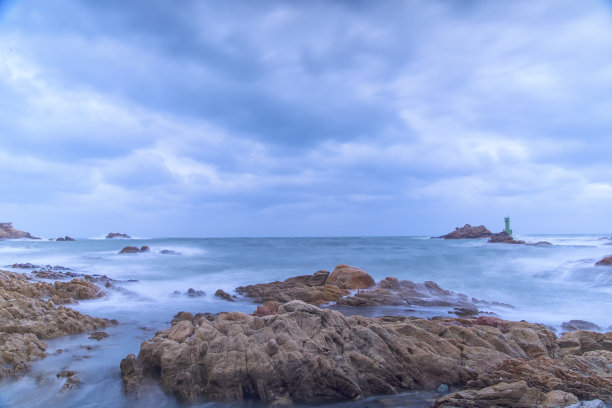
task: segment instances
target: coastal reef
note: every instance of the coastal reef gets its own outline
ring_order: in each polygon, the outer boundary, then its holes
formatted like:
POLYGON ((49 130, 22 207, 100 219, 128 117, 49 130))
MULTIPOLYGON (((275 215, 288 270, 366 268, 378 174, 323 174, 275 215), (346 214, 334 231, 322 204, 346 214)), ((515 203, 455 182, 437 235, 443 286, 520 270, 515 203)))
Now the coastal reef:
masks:
POLYGON ((13 228, 12 223, 0 223, 0 239, 34 239, 38 240, 41 238, 33 236, 28 232, 23 231, 13 228))
POLYGON ((29 370, 31 362, 44 357, 47 346, 44 340, 51 339, 66 335, 86 332, 106 327, 117 322, 106 319, 93 318, 58 304, 63 303, 72 303, 77 299, 88 299, 97 298, 103 295, 100 289, 90 282, 80 279, 74 279, 68 282, 56 282, 52 284, 45 282, 31 282, 26 275, 4 271, 0 271, 0 378, 9 375, 21 375, 29 370))
POLYGON ((477 226, 471 226, 470 224, 466 224, 462 227, 458 227, 453 231, 445 235, 438 237, 445 239, 466 239, 487 238, 492 236, 492 232, 483 225, 477 226))
POLYGON ((132 238, 127 234, 123 233, 112 233, 112 232, 107 234, 106 239, 128 239, 132 238))
POLYGON ((127 391, 138 394, 143 380, 150 377, 158 380, 164 390, 185 401, 193 401, 200 397, 211 400, 230 401, 256 400, 277 404, 353 400, 366 396, 418 389, 433 390, 446 385, 452 392, 435 401, 435 407, 540 407, 546 402, 562 400, 568 403, 612 396, 612 333, 605 334, 583 331, 565 334, 559 338, 543 325, 506 321, 487 316, 471 319, 463 318, 367 317, 357 316, 346 317, 341 313, 296 300, 280 305, 276 314, 260 317, 237 312, 210 315, 179 313, 168 330, 159 331, 153 338, 142 343, 138 356, 128 355, 121 363, 121 373, 127 391))

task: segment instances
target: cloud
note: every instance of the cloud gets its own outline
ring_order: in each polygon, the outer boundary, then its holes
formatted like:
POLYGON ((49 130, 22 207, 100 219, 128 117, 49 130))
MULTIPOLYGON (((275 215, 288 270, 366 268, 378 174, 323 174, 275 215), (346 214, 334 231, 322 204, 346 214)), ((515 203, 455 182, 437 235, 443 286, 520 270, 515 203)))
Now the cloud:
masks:
POLYGON ((544 209, 559 217, 588 209, 593 215, 576 217, 574 231, 612 228, 602 216, 610 198, 611 104, 611 25, 609 4, 594 0, 578 5, 570 1, 494 3, 479 1, 336 2, 230 1, 221 3, 183 2, 84 2, 57 0, 43 3, 28 1, 0 3, 0 153, 5 202, 0 209, 18 219, 34 208, 43 219, 72 213, 72 227, 90 236, 107 223, 84 223, 92 213, 129 224, 130 229, 152 235, 219 235, 436 234, 463 222, 483 223, 515 210, 534 233, 557 228, 544 209))

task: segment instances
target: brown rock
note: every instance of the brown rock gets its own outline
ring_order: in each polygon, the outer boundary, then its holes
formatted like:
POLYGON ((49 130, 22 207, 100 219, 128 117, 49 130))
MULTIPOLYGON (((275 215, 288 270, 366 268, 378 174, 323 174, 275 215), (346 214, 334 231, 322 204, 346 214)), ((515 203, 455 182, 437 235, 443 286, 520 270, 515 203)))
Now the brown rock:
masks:
POLYGON ((261 317, 271 315, 275 315, 278 313, 278 309, 280 305, 280 303, 275 301, 266 301, 263 305, 259 306, 257 306, 257 308, 253 314, 253 316, 257 316, 261 317))
POLYGON ((438 238, 451 239, 469 239, 484 238, 491 237, 492 233, 484 225, 476 226, 472 226, 469 224, 465 224, 463 228, 456 227, 455 231, 438 238))
POLYGON ((229 294, 221 289, 218 289, 215 293, 214 295, 228 301, 234 302, 235 301, 230 294, 229 294))
POLYGON ((569 331, 589 330, 592 331, 601 331, 601 328, 595 324, 587 321, 581 320, 571 320, 568 322, 563 322, 560 327, 564 330, 569 331))
POLYGON ((140 252, 140 249, 137 247, 131 246, 127 246, 122 249, 121 249, 119 253, 121 254, 130 253, 136 253, 140 252))
POLYGON ((329 276, 326 281, 326 284, 338 286, 343 289, 353 290, 354 289, 366 289, 375 285, 374 279, 366 272, 358 268, 342 264, 336 266, 333 272, 329 276))
POLYGON ((128 235, 123 233, 109 233, 108 235, 107 233, 106 239, 115 239, 120 238, 127 239, 132 238, 128 235))
POLYGON ((519 244, 526 244, 526 242, 521 240, 516 240, 510 235, 507 232, 503 231, 502 232, 493 234, 492 235, 488 242, 491 243, 498 243, 519 244))
POLYGON ((29 232, 21 231, 13 228, 12 223, 0 223, 0 239, 21 239, 25 238, 30 239, 35 239, 39 240, 41 238, 32 236, 29 232))
POLYGON ((143 367, 141 363, 137 360, 134 354, 129 354, 126 358, 121 361, 120 366, 121 373, 125 388, 126 393, 134 394, 138 396, 140 393, 140 389, 143 378, 143 367))
POLYGON ((612 256, 608 256, 603 258, 594 265, 603 266, 612 266, 612 256))
POLYGON ((109 334, 105 332, 97 331, 92 333, 91 333, 89 337, 88 338, 90 339, 99 341, 105 338, 109 337, 109 334))
POLYGON ((579 402, 578 398, 573 394, 558 390, 554 390, 547 393, 544 400, 542 404, 542 408, 550 408, 565 407, 579 402))
POLYGON ((127 387, 134 389, 146 375, 159 379, 163 388, 181 399, 190 401, 202 396, 214 400, 237 401, 252 399, 273 403, 316 402, 336 400, 351 400, 374 394, 394 393, 410 389, 435 389, 442 384, 468 388, 438 400, 435 406, 480 407, 535 407, 560 393, 548 394, 555 390, 571 393, 580 398, 605 398, 612 395, 612 352, 600 349, 579 355, 562 355, 554 334, 543 326, 522 322, 505 322, 506 333, 491 325, 476 325, 473 319, 438 318, 434 320, 401 317, 367 318, 359 316, 346 317, 337 312, 296 301, 278 306, 278 313, 261 317, 236 312, 175 322, 169 330, 158 332, 152 340, 143 342, 137 358, 128 357, 121 374, 127 387))

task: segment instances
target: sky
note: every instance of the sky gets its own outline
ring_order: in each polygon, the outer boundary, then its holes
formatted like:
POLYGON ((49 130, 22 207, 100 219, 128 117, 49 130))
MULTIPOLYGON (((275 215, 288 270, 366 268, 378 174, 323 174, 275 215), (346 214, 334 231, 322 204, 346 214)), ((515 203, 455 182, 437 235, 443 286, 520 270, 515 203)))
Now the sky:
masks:
POLYGON ((111 231, 146 237, 440 235, 466 223, 502 231, 503 217, 510 214, 515 234, 558 233, 612 233, 612 5, 604 0, 481 1, 473 0, 348 0, 276 1, 46 0, 0 1, 0 218, 38 236, 100 237, 111 231))

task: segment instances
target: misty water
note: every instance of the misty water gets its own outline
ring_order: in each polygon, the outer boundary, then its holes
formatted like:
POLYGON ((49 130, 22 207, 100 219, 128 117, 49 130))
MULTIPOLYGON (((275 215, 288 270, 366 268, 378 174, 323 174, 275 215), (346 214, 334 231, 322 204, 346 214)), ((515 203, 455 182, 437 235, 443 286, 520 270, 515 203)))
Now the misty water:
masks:
MULTIPOLYGON (((105 275, 118 280, 138 280, 121 284, 125 291, 112 291, 104 298, 69 306, 92 316, 117 319, 121 324, 104 330, 111 336, 101 341, 89 340, 87 333, 48 341, 48 357, 33 364, 31 372, 20 379, 5 379, 0 382, 0 407, 182 407, 172 396, 166 396, 154 382, 147 384, 139 400, 124 396, 118 363, 129 353, 137 354, 142 341, 152 338, 156 331, 168 328, 170 319, 179 311, 202 312, 240 311, 250 313, 256 308, 251 301, 242 298, 231 304, 212 295, 219 288, 231 293, 236 286, 284 279, 325 269, 330 270, 341 263, 357 266, 369 272, 377 281, 388 276, 420 282, 432 280, 445 289, 463 293, 476 298, 512 304, 515 308, 491 308, 502 318, 547 324, 559 331, 561 323, 573 319, 581 319, 595 323, 605 330, 611 325, 610 298, 612 291, 612 267, 594 267, 596 261, 612 253, 612 240, 601 236, 516 236, 527 241, 548 241, 555 245, 549 247, 497 244, 489 244, 484 240, 449 241, 419 237, 284 238, 170 239, 139 239, 125 240, 79 239, 75 242, 33 241, 0 241, 0 266, 28 262, 41 265, 62 265, 80 273, 105 275), (83 383, 80 388, 66 393, 59 393, 65 379, 55 377, 63 369, 76 370, 83 383), (150 245, 151 253, 120 255, 118 250, 127 245, 150 245), (194 298, 183 295, 190 288, 205 291, 206 296, 194 298), (164 248, 181 254, 167 255, 158 253, 164 248)), ((396 396, 375 396, 362 401, 361 406, 404 406, 407 399, 414 406, 429 406, 436 393, 409 392, 396 396)), ((409 314, 406 307, 363 310, 367 314, 409 314)), ((193 407, 255 406, 255 403, 227 404, 203 400, 195 403, 193 407)), ((323 405, 327 407, 348 407, 356 404, 337 403, 323 405)))

